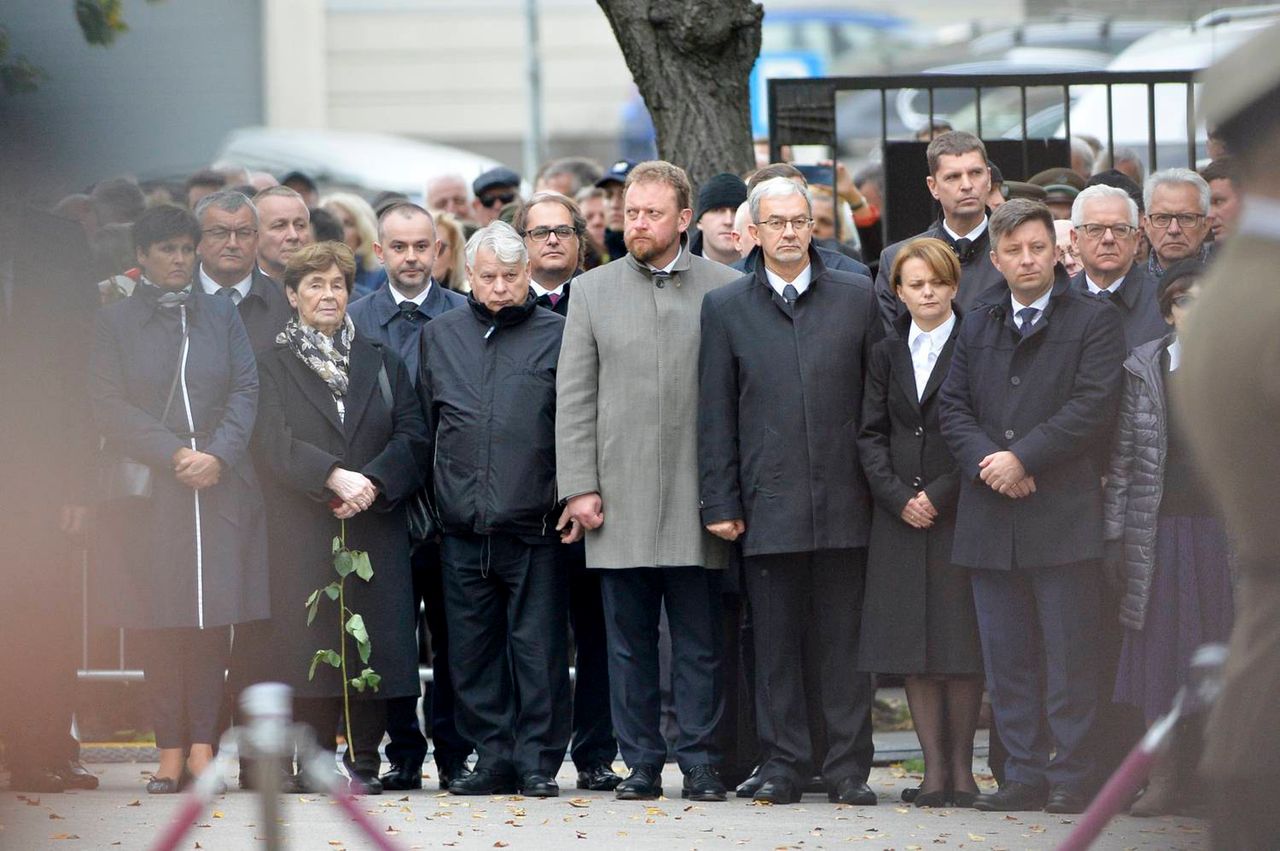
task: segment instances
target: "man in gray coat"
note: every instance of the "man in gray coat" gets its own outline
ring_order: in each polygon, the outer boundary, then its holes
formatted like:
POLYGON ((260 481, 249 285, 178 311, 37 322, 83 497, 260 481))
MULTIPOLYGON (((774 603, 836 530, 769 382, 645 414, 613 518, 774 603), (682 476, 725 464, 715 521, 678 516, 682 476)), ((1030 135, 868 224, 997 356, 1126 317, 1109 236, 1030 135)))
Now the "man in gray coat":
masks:
POLYGON ((576 278, 558 367, 556 434, 557 475, 560 498, 569 500, 561 525, 574 518, 585 531, 587 568, 600 569, 608 638, 611 701, 616 734, 631 775, 616 787, 619 799, 653 799, 662 794, 661 769, 668 751, 660 729, 658 622, 664 603, 670 628, 677 726, 676 758, 685 775, 683 795, 695 800, 725 800, 712 739, 722 707, 718 671, 718 573, 727 561, 727 546, 702 529, 698 497, 697 436, 699 317, 704 294, 740 276, 728 267, 689 254, 685 235, 692 216, 690 183, 682 168, 658 160, 635 166, 624 189, 626 257, 576 278))

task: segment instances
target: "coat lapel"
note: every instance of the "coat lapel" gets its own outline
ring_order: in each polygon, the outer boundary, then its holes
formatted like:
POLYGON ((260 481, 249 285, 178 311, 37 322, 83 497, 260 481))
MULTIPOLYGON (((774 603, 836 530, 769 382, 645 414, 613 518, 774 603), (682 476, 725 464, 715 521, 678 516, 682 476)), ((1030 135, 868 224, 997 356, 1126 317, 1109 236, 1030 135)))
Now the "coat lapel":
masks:
POLYGON ((915 380, 914 364, 911 355, 908 340, 905 334, 894 342, 890 349, 892 367, 904 396, 914 408, 919 408, 918 395, 915 380))
POLYGON ((283 359, 289 371, 307 399, 325 418, 338 434, 343 435, 343 426, 338 414, 336 402, 324 381, 303 363, 293 352, 289 351, 287 356, 283 359))
POLYGON ((348 437, 355 434, 373 393, 378 391, 378 372, 383 363, 380 350, 357 338, 352 343, 350 357, 348 393, 346 398, 345 433, 348 437))

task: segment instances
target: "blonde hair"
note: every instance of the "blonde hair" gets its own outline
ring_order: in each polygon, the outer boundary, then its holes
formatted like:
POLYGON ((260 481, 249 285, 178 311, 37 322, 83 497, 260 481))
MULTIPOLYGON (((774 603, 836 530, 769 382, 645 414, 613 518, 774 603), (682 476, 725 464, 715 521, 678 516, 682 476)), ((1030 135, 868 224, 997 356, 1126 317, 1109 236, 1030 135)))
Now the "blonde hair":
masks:
POLYGON ((377 216, 367 201, 358 195, 346 192, 336 192, 325 196, 320 200, 319 207, 326 209, 334 205, 347 213, 354 220, 360 243, 353 253, 360 258, 364 269, 376 269, 381 265, 375 255, 373 246, 377 239, 377 216))
POLYGON ((437 239, 448 244, 452 259, 449 268, 448 275, 447 286, 455 291, 469 292, 470 288, 465 269, 465 235, 459 220, 447 212, 439 211, 432 211, 436 228, 437 239))
POLYGON ((895 292, 902 286, 902 269, 906 261, 913 259, 921 259, 939 279, 946 285, 958 287, 961 271, 959 262, 955 254, 945 242, 939 239, 930 237, 922 237, 910 241, 899 251, 893 262, 890 278, 892 288, 895 292))

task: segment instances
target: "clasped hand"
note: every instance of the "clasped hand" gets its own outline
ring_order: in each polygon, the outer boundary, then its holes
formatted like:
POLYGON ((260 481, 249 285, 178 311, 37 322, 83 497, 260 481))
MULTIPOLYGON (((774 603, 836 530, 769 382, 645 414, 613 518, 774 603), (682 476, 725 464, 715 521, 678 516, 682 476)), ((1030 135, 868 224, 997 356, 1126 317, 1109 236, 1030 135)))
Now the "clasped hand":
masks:
POLYGON ((213 486, 219 481, 222 463, 216 456, 184 447, 176 451, 172 457, 175 476, 180 483, 197 491, 213 486))
POLYGON ((922 490, 906 503, 901 513, 901 518, 913 528, 922 529, 927 529, 931 527, 938 516, 938 512, 929 499, 926 492, 922 490))
POLYGON ((1020 460, 1010 451, 1004 450, 990 454, 979 462, 981 480, 994 490, 1003 495, 1015 499, 1027 497, 1036 492, 1035 479, 1027 473, 1020 460))
POLYGON ((369 508, 377 496, 377 486, 363 474, 338 467, 335 467, 326 481, 326 487, 335 494, 342 503, 333 509, 334 516, 339 519, 348 519, 369 508))

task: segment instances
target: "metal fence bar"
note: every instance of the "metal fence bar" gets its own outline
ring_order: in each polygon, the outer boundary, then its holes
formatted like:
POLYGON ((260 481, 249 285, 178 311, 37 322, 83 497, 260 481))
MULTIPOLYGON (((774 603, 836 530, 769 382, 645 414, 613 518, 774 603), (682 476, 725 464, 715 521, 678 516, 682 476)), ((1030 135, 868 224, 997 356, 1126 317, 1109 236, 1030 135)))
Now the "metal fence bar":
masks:
MULTIPOLYGON (((1157 157, 1156 119, 1155 110, 1155 83, 1147 83, 1148 148, 1150 172, 1158 170, 1157 157)), ((1190 164, 1194 167, 1194 161, 1190 164)))
POLYGON ((974 87, 975 97, 976 134, 980 139, 982 136, 982 120, 981 97, 982 90, 981 87, 974 87))
POLYGON ((1065 138, 1069 141, 1071 138, 1071 133, 1070 114, 1071 110, 1070 85, 1063 85, 1064 129, 1065 138))
POLYGON ((1188 167, 1195 169, 1196 157, 1196 143, 1195 94, 1195 89, 1193 81, 1185 84, 1186 94, 1186 122, 1188 167))

